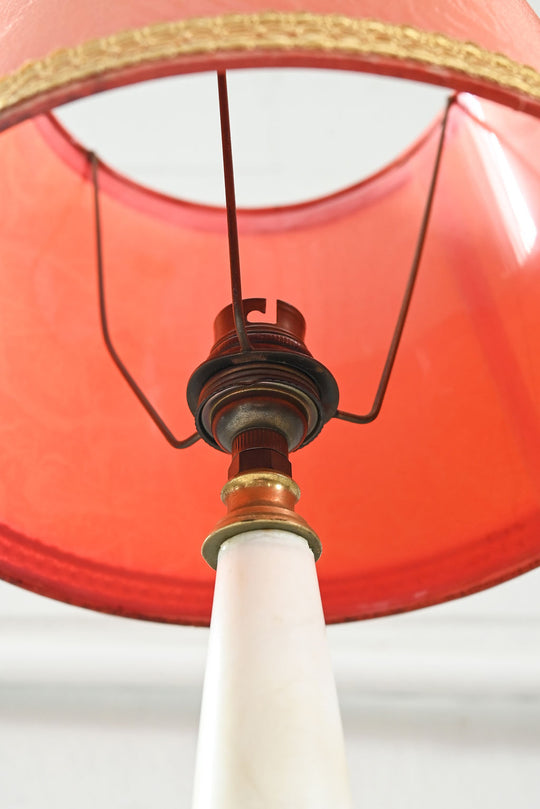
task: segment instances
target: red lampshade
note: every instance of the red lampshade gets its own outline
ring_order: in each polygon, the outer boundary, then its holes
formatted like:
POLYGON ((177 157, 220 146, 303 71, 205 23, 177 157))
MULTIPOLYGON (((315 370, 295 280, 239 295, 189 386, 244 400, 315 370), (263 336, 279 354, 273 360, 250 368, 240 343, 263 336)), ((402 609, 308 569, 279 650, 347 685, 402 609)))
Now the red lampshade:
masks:
MULTIPOLYGON (((62 600, 105 611, 165 621, 205 624, 209 621, 214 574, 200 557, 201 542, 224 511, 218 498, 230 459, 201 441, 185 451, 171 449, 132 394, 105 351, 99 321, 90 158, 46 111, 59 103, 114 86, 168 74, 249 66, 315 66, 389 74, 448 86, 464 93, 451 108, 437 188, 416 290, 381 415, 370 425, 358 426, 333 419, 310 445, 292 456, 294 476, 302 488, 301 513, 320 536, 324 551, 317 568, 327 621, 340 621, 417 608, 482 589, 540 564, 540 242, 540 177, 536 164, 540 146, 540 23, 524 2, 507 2, 388 3, 310 0, 309 5, 280 0, 269 14, 258 0, 144 3, 133 0, 101 5, 43 0, 1 10, 0 89, 0 413, 0 574, 9 581, 62 600)), ((415 248, 440 131, 440 120, 402 157, 370 180, 326 198, 277 209, 238 212, 244 296, 289 301, 307 321, 306 345, 337 379, 342 410, 369 411, 385 360, 415 248)), ((230 302, 226 221, 224 211, 171 199, 138 186, 101 164, 99 174, 110 329, 125 364, 178 437, 194 430, 184 392, 191 373, 209 354, 214 316, 230 302)))

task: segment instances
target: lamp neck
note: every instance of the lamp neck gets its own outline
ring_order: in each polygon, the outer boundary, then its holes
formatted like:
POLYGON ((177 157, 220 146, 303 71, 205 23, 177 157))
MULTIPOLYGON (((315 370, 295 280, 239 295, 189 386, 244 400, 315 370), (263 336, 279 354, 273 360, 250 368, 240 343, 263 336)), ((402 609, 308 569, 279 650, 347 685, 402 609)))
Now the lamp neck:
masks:
POLYGON ((288 459, 287 439, 278 432, 265 429, 252 429, 236 436, 233 442, 232 461, 229 471, 229 479, 223 488, 221 496, 228 513, 219 522, 203 544, 202 553, 209 565, 216 569, 221 545, 229 539, 249 531, 264 529, 283 529, 301 536, 306 539, 317 561, 322 550, 320 540, 304 519, 294 512, 295 506, 300 497, 300 489, 291 476, 291 465, 288 459))
POLYGON ((283 434, 277 431, 268 429, 251 429, 238 434, 232 442, 232 460, 228 472, 229 480, 242 474, 260 470, 274 471, 283 475, 292 476, 292 468, 289 459, 289 449, 287 439, 283 434))

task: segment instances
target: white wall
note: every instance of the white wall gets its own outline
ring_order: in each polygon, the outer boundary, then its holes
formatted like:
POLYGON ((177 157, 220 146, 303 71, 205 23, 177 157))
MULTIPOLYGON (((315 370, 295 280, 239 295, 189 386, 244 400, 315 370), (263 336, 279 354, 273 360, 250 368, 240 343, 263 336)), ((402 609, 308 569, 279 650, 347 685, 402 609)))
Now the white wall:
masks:
MULTIPOLYGON (((524 809, 540 806, 540 574, 535 572, 481 595, 414 614, 329 629, 343 715, 355 804, 375 809, 402 806, 474 809, 485 806, 506 809, 511 803, 524 809)), ((142 808, 189 806, 207 631, 154 625, 96 615, 44 600, 3 584, 0 631, 0 805, 25 809, 112 807, 142 808)))
MULTIPOLYGON (((375 809, 406 807, 529 809, 540 805, 540 576, 537 571, 486 593, 419 613, 329 629, 343 713, 356 807, 375 809)), ((206 631, 146 624, 98 615, 51 602, 3 584, 0 588, 0 806, 4 809, 141 809, 189 806, 206 638, 206 631)), ((391 101, 392 83, 353 76, 321 77, 323 92, 284 75, 273 90, 266 75, 255 91, 247 76, 230 83, 241 204, 285 201, 324 192, 356 180, 388 160, 418 134, 441 105, 441 92, 410 86, 391 101), (331 105, 331 114, 321 114, 321 101, 331 105)), ((165 99, 178 98, 170 127, 157 124, 158 109, 149 114, 145 90, 72 106, 63 119, 115 166, 173 194, 220 203, 219 142, 211 135, 201 141, 200 131, 217 133, 214 84, 194 81, 162 85, 165 99), (161 131, 161 144, 149 152, 145 140, 161 131), (197 117, 184 113, 194 107, 197 117)))

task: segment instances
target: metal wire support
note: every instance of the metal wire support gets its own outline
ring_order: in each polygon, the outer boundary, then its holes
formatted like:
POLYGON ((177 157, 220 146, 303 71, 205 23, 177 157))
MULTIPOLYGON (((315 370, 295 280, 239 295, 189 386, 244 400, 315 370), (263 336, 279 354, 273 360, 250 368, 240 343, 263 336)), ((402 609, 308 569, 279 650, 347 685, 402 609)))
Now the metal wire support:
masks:
POLYGON ((99 304, 100 319, 103 338, 108 351, 116 366, 143 407, 171 446, 177 449, 184 449, 189 447, 199 440, 200 436, 197 432, 183 440, 178 440, 169 428, 138 385, 120 358, 112 342, 108 325, 103 265, 101 223, 99 196, 98 159, 94 152, 89 152, 88 156, 91 166, 94 195, 94 207, 97 261, 99 304))
POLYGON ((357 424, 366 424, 375 420, 381 409, 402 336, 416 282, 430 218, 443 150, 444 142, 450 110, 456 99, 454 95, 448 99, 441 125, 441 131, 432 175, 411 268, 400 310, 390 346, 371 410, 366 415, 358 415, 345 411, 337 410, 334 417, 339 419, 357 424))
POLYGON ((245 313, 243 308, 237 218, 231 136, 226 73, 217 73, 220 114, 222 147, 226 204, 230 266, 230 274, 233 312, 235 328, 240 346, 242 352, 250 351, 252 347, 247 334, 245 313))

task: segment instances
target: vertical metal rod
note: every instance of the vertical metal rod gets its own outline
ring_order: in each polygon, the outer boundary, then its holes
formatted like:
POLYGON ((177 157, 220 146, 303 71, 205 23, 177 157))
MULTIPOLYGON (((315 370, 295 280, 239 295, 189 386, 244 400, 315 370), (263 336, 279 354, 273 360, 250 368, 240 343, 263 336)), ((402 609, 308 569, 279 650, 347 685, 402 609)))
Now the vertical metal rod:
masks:
POLYGON ((241 350, 248 351, 252 348, 247 334, 245 313, 243 308, 237 218, 231 136, 226 74, 218 72, 218 85, 223 161, 225 187, 231 285, 232 303, 235 327, 241 350))

